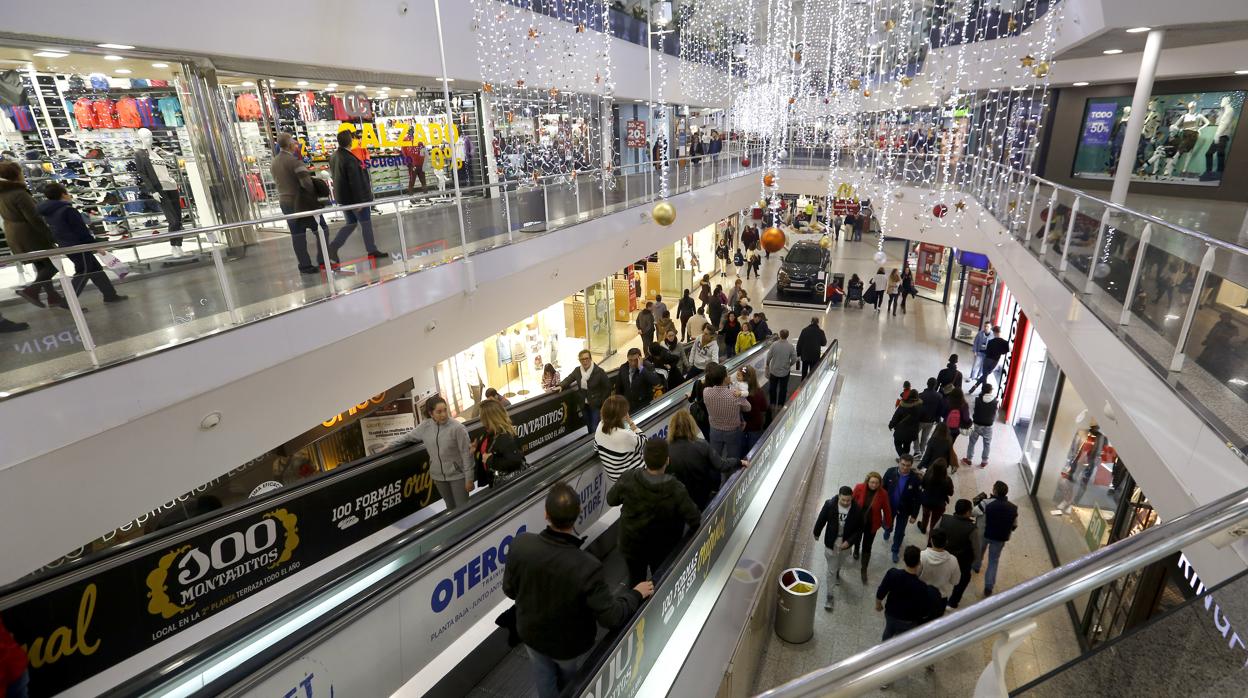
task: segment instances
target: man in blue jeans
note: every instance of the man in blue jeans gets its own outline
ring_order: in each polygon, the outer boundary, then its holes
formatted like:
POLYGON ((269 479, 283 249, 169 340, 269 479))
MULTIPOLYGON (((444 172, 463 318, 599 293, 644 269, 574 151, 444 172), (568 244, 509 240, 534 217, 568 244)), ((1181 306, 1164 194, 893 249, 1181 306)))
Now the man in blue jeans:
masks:
POLYGON ((1018 510, 1016 505, 1008 501, 1008 486, 1002 481, 994 482, 992 498, 987 498, 981 493, 977 498, 977 506, 983 513, 985 519, 980 558, 972 568, 973 573, 980 573, 980 563, 987 557, 987 567, 984 578, 984 597, 991 596, 995 585, 997 569, 1001 553, 1005 544, 1010 538, 1012 533, 1017 527, 1018 510))
POLYGON ((920 579, 921 563, 921 552, 917 546, 906 546, 903 554, 904 568, 889 568, 877 589, 875 607, 877 612, 884 611, 885 625, 881 642, 885 641, 942 614, 944 610, 944 603, 938 590, 920 579))
MULTIPOLYGON (((373 201, 372 183, 364 163, 360 161, 350 149, 354 139, 353 131, 344 130, 338 132, 337 139, 340 147, 331 156, 330 163, 336 204, 342 206, 373 201)), ((366 254, 375 259, 387 256, 376 248, 371 221, 371 207, 365 206, 343 212, 347 223, 328 244, 330 261, 335 264, 339 263, 338 252, 358 225, 362 228, 366 254)))
POLYGON ((905 454, 898 458, 898 465, 890 468, 884 473, 883 486, 888 495, 894 516, 894 522, 892 530, 885 528, 883 536, 886 541, 892 534, 892 559, 895 564, 899 562, 907 523, 915 523, 921 507, 921 478, 918 473, 913 472, 913 455, 905 454))

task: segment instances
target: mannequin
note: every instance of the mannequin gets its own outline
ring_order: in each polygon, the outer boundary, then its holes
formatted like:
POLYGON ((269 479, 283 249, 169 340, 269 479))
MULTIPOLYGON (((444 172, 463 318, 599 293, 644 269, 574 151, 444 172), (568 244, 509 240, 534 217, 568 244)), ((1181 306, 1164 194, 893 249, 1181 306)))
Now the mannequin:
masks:
POLYGON ((1215 132, 1211 143, 1205 154, 1206 164, 1206 170, 1200 177, 1201 181, 1220 181, 1225 168, 1226 152, 1229 145, 1230 132, 1235 123, 1236 115, 1230 96, 1223 96, 1220 103, 1220 110, 1217 118, 1215 132), (1216 156, 1216 171, 1215 168, 1215 154, 1216 156))
POLYGON ((1144 165, 1150 154, 1147 150, 1147 146, 1156 140, 1161 122, 1161 116, 1158 111, 1158 105, 1156 100, 1149 100, 1142 128, 1141 135, 1134 168, 1138 173, 1142 174, 1144 165))
POLYGON ((1193 101, 1187 103, 1187 111, 1176 120, 1170 127, 1170 132, 1178 134, 1178 154, 1182 159, 1179 168, 1180 173, 1187 171, 1190 160, 1198 140, 1200 130, 1211 125, 1207 117, 1197 111, 1197 102, 1193 101))
MULTIPOLYGON (((183 230, 181 215, 180 194, 176 180, 177 156, 155 147, 155 158, 152 157, 153 147, 153 134, 148 128, 140 128, 136 133, 140 145, 134 150, 134 157, 138 170, 138 176, 140 187, 143 192, 156 197, 167 220, 169 233, 183 230)), ((182 238, 170 239, 174 258, 182 257, 182 238)))
POLYGON ((1124 107, 1119 120, 1115 122, 1112 130, 1111 145, 1111 151, 1107 169, 1112 174, 1117 168, 1127 128, 1127 125, 1133 108, 1129 105, 1124 107))

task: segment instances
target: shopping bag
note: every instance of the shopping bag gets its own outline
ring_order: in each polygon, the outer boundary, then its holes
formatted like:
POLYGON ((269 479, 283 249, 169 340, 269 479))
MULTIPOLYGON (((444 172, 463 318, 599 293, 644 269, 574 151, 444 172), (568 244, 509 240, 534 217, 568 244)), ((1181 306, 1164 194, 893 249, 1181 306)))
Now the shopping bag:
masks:
POLYGON ((129 273, 129 269, 128 264, 110 252, 106 251, 97 252, 97 257, 103 266, 114 273, 120 279, 124 279, 129 273))

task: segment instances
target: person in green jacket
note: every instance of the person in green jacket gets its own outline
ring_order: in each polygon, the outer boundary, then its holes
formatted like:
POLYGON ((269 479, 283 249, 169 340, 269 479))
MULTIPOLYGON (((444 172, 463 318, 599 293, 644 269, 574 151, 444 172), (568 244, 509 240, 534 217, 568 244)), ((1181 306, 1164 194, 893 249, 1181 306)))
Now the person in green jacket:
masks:
POLYGON ((662 438, 647 439, 644 450, 644 467, 627 470, 606 494, 609 506, 622 506, 619 528, 619 545, 626 562, 631 586, 657 576, 664 563, 685 537, 686 530, 695 531, 701 522, 700 511, 681 482, 665 472, 669 461, 668 443, 662 438))

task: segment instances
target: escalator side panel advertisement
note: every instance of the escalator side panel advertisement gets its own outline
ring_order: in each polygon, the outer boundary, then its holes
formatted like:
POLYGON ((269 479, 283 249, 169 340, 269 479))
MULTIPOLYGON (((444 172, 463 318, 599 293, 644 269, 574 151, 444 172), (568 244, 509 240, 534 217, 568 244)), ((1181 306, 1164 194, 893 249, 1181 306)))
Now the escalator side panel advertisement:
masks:
MULTIPOLYGON (((193 535, 175 534, 167 541, 86 579, 71 581, 40 596, 0 610, 4 623, 30 658, 30 697, 53 696, 212 616, 428 506, 439 500, 424 447, 416 446, 376 463, 366 463, 350 476, 341 478, 330 487, 310 487, 274 492, 275 504, 193 535)), ((523 451, 584 428, 581 415, 560 398, 534 400, 511 412, 523 451)), ((478 425, 469 429, 473 438, 481 432, 478 425)))

